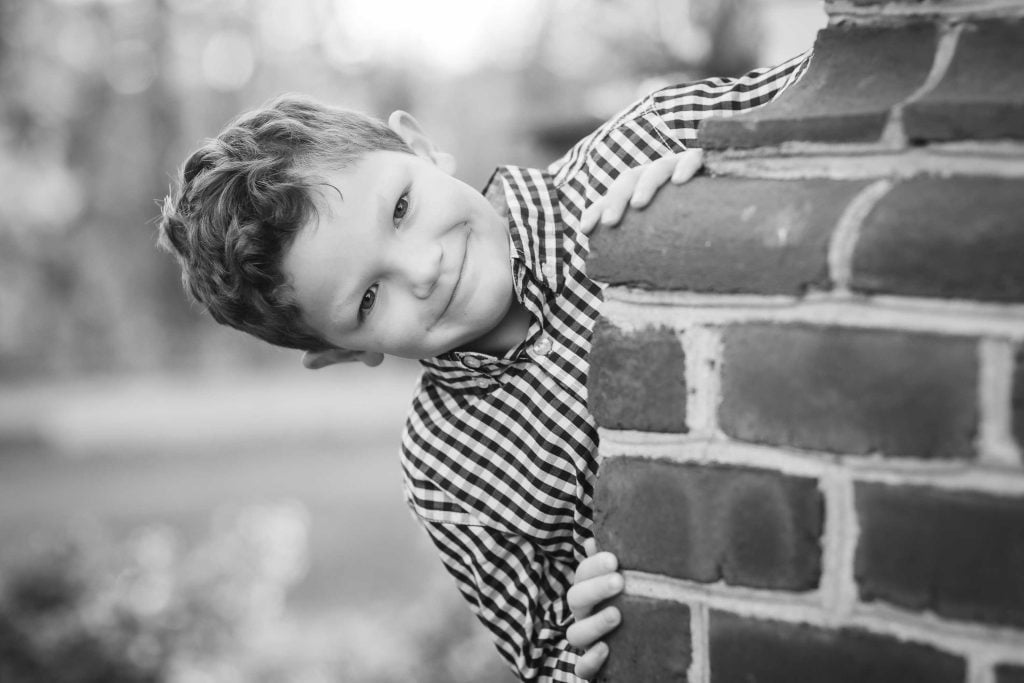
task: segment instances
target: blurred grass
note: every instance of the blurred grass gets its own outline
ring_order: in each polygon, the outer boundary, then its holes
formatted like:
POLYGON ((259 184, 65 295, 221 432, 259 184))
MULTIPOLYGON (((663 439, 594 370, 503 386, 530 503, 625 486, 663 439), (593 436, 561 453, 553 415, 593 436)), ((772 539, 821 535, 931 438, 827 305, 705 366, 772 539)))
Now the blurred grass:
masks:
MULTIPOLYGON (((305 648, 321 650, 307 655, 336 657, 354 647, 353 635, 423 627, 409 623, 408 605, 425 604, 441 618, 459 620, 456 631, 466 630, 482 643, 484 629, 474 622, 422 531, 418 529, 403 501, 398 453, 401 427, 418 370, 414 364, 391 361, 380 368, 347 367, 308 372, 299 367, 241 375, 109 378, 0 388, 0 572, 49 540, 67 533, 125 538, 143 526, 167 526, 186 544, 205 535, 214 516, 227 509, 286 500, 300 502, 309 515, 309 570, 290 596, 288 605, 305 648)), ((487 666, 496 681, 511 681, 498 666, 487 666)), ((499 660, 488 643, 489 657, 499 660)))

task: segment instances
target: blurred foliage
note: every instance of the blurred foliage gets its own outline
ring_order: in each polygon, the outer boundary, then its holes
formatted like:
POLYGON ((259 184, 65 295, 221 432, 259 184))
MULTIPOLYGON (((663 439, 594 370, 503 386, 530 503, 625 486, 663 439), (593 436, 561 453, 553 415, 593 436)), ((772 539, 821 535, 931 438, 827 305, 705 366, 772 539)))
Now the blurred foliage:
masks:
POLYGON ((302 630, 287 605, 287 594, 304 575, 308 559, 308 514, 300 504, 286 503, 221 511, 207 537, 188 548, 166 527, 145 527, 125 542, 113 542, 98 531, 46 542, 3 576, 0 598, 0 680, 27 683, 291 683, 325 683, 355 681, 362 683, 475 683, 510 679, 487 636, 467 619, 464 606, 447 586, 424 586, 419 598, 408 604, 355 612, 315 634, 302 630), (326 642, 320 646, 308 644, 318 638, 326 642))
POLYGON ((0 604, 0 680, 27 683, 132 683, 213 680, 225 683, 260 680, 260 645, 272 637, 282 617, 286 593, 303 575, 306 559, 306 521, 303 509, 295 504, 251 508, 222 516, 206 541, 186 552, 166 528, 146 528, 118 547, 94 534, 46 546, 5 577, 0 604))
POLYGON ((449 576, 438 576, 436 585, 424 586, 419 598, 407 605, 354 615, 337 627, 343 645, 335 649, 330 667, 332 681, 368 683, 469 683, 513 681, 517 679, 500 659, 488 633, 470 617, 465 603, 452 591, 449 576), (395 623, 403 624, 401 628, 395 629, 395 623))
POLYGON ((506 6, 457 1, 422 4, 385 0, 226 0, 220 3, 191 0, 0 0, 0 378, 95 371, 288 363, 296 359, 217 326, 185 302, 173 261, 154 249, 156 208, 185 154, 236 114, 284 90, 300 91, 379 116, 394 108, 411 109, 460 161, 460 177, 481 185, 496 163, 544 165, 599 120, 625 104, 657 75, 739 72, 755 63, 759 41, 754 0, 532 0, 506 6))

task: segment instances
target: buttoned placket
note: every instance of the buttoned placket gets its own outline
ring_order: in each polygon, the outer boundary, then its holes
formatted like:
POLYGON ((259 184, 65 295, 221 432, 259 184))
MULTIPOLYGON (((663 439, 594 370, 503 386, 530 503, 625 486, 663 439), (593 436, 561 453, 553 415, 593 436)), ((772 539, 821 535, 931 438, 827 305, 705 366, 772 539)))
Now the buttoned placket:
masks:
POLYGON ((553 347, 552 339, 546 333, 543 334, 531 345, 530 350, 531 355, 535 358, 547 356, 551 351, 553 347))

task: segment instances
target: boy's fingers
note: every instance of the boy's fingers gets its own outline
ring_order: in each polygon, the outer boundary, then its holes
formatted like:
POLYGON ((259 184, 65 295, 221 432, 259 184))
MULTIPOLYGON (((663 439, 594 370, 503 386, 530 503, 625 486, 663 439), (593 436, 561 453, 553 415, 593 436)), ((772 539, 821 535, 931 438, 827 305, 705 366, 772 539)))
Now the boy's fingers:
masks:
POLYGON ((596 202, 585 210, 581 217, 580 228, 583 234, 590 234, 596 225, 601 214, 601 207, 600 202, 596 202))
POLYGON ((595 605, 616 595, 623 590, 624 582, 621 573, 611 573, 577 582, 568 591, 566 597, 568 605, 575 618, 580 619, 587 617, 595 605))
POLYGON ((571 624, 566 631, 566 637, 570 644, 580 649, 586 649, 617 627, 621 619, 621 614, 615 606, 609 606, 597 613, 571 624))
POLYGON ((638 179, 630 202, 630 206, 637 209, 641 209, 647 206, 658 190, 672 175, 677 160, 674 156, 660 159, 646 166, 638 179))
POLYGON ((617 557, 612 553, 604 551, 588 557, 579 563, 575 576, 575 582, 579 583, 586 580, 614 572, 618 569, 617 557))
POLYGON ((585 234, 589 234, 598 224, 609 226, 616 224, 621 218, 622 213, 632 188, 632 183, 625 184, 617 180, 603 197, 594 202, 591 206, 587 208, 581 218, 581 231, 585 234))
POLYGON ((607 227, 615 226, 621 219, 624 211, 624 207, 627 200, 624 197, 620 200, 610 199, 608 204, 601 213, 600 223, 607 227))
POLYGON ((603 665, 608 655, 608 647, 604 642, 599 642, 589 649, 580 657, 575 666, 575 674, 582 679, 589 680, 595 676, 603 665))
POLYGON ((611 185, 601 201, 603 208, 600 219, 601 224, 609 227, 618 223, 621 219, 628 204, 634 193, 637 183, 647 168, 641 166, 622 172, 611 185))
POLYGON ((680 184, 691 179, 703 165, 703 149, 698 148, 694 148, 684 151, 675 157, 676 161, 672 175, 671 182, 675 184, 680 184))

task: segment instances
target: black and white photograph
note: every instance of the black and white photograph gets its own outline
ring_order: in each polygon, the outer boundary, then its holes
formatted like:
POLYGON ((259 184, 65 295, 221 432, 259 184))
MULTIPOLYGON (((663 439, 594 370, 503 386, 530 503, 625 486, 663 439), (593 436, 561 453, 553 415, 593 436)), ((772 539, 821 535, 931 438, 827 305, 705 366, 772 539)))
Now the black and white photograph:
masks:
POLYGON ((1024 0, 0 0, 0 683, 1024 683, 1024 0))

